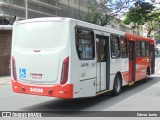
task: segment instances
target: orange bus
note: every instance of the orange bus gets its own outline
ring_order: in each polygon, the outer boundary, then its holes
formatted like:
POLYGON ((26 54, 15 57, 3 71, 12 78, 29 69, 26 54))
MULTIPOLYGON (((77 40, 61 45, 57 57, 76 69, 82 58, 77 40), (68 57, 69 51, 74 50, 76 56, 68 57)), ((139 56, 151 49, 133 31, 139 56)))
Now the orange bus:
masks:
POLYGON ((154 44, 154 40, 152 39, 146 38, 139 36, 134 35, 127 33, 126 32, 126 37, 128 42, 128 46, 129 64, 129 77, 128 82, 132 82, 140 80, 146 78, 148 74, 149 75, 154 74, 155 61, 154 44))

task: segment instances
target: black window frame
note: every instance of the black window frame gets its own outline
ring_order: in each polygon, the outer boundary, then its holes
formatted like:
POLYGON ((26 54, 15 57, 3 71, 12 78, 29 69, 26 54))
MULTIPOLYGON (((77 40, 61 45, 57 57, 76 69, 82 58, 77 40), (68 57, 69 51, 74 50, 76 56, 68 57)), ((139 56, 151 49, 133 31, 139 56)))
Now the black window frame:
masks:
POLYGON ((141 47, 141 40, 136 40, 136 55, 137 57, 142 57, 142 47, 141 47), (137 48, 137 46, 139 45, 139 48, 137 48), (140 55, 138 53, 140 53, 140 55), (138 50, 138 49, 140 49, 138 50), (139 42, 139 43, 138 43, 139 42), (140 51, 139 51, 140 50, 140 51))
POLYGON ((112 34, 110 35, 110 39, 111 53, 111 57, 112 59, 116 59, 120 58, 120 36, 116 34, 112 34), (117 40, 116 40, 118 45, 117 45, 116 47, 114 42, 114 48, 115 50, 114 49, 115 52, 113 53, 113 48, 112 43, 113 45, 112 41, 113 43, 113 39, 116 39, 112 37, 115 37, 119 39, 117 40), (115 48, 117 47, 117 52, 118 54, 116 56, 116 51, 115 51, 116 49, 115 48), (114 58, 113 55, 114 54, 115 54, 114 58))
POLYGON ((106 52, 107 51, 107 48, 106 48, 107 47, 106 44, 107 44, 107 42, 105 38, 105 36, 96 35, 96 39, 98 39, 98 43, 97 40, 96 40, 96 55, 97 55, 97 62, 106 62, 107 61, 107 52, 106 52), (101 58, 102 56, 101 56, 103 52, 103 55, 104 55, 103 59, 101 58), (103 44, 102 42, 104 42, 103 44), (105 43, 105 44, 104 44, 105 43), (103 49, 102 49, 103 48, 103 49))
POLYGON ((124 36, 120 36, 120 54, 121 58, 128 58, 128 42, 126 37, 124 36), (124 53, 122 53, 122 49, 125 49, 125 56, 121 55, 124 53), (125 47, 124 45, 123 47, 122 40, 124 44, 125 42, 125 47))
MULTIPOLYGON (((92 29, 84 27, 78 26, 76 26, 75 29, 75 41, 76 49, 79 60, 94 60, 95 58, 95 38, 94 31, 92 29), (77 35, 77 30, 79 30, 90 31, 92 35, 92 41, 91 46, 92 44, 92 58, 84 58, 86 57, 83 58, 80 54, 78 40, 79 42, 77 35)), ((84 45, 83 43, 82 45, 84 45)), ((87 45, 86 43, 85 45, 87 45)))
POLYGON ((145 51, 146 57, 149 57, 150 55, 150 44, 147 40, 145 43, 145 51), (147 56, 147 50, 149 54, 147 56), (147 46, 148 43, 148 48, 146 48, 147 46))
POLYGON ((150 43, 147 41, 137 40, 136 43, 136 52, 137 50, 136 54, 137 52, 137 57, 149 57, 150 55, 150 43), (140 56, 138 56, 137 43, 138 41, 139 42, 140 50, 140 54, 141 52, 140 56), (149 46, 148 50, 146 47, 146 46, 148 44, 149 46), (142 44, 144 44, 144 49, 143 51, 142 44), (147 56, 147 50, 148 52, 149 54, 147 56))
POLYGON ((141 45, 142 57, 145 57, 146 55, 146 49, 145 44, 146 46, 145 41, 141 41, 141 45), (144 44, 144 49, 142 45, 144 44))

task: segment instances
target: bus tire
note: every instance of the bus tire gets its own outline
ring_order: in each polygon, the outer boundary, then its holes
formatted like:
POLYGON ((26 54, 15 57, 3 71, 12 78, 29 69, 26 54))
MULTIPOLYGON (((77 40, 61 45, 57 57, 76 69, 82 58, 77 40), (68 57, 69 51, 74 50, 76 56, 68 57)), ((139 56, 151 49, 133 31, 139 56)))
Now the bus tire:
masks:
POLYGON ((115 77, 113 86, 112 95, 115 96, 119 95, 121 93, 122 85, 122 80, 120 75, 118 73, 115 77))
POLYGON ((148 67, 146 70, 146 76, 143 81, 145 84, 147 82, 148 78, 149 75, 150 77, 150 69, 148 67))

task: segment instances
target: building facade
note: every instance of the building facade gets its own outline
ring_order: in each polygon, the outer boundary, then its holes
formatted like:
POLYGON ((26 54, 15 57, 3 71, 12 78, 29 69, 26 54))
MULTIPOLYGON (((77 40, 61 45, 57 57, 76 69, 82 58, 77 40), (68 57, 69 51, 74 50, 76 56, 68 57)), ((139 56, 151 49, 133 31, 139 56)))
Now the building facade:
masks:
MULTIPOLYGON (((9 68, 11 48, 11 41, 12 31, 12 27, 8 28, 7 26, 3 27, 3 25, 13 24, 13 23, 17 18, 21 20, 30 18, 45 17, 51 17, 58 16, 65 17, 69 17, 81 20, 84 16, 89 10, 89 7, 87 7, 91 4, 93 4, 97 1, 95 0, 0 0, 0 28, 3 28, 1 29, 0 30, 0 75, 8 75, 10 70, 9 68)), ((110 27, 121 31, 132 33, 130 30, 130 28, 125 26, 121 25, 119 20, 117 18, 110 27)))
POLYGON ((106 26, 120 31, 127 32, 132 34, 147 37, 143 35, 143 26, 139 26, 138 30, 137 28, 133 29, 132 28, 133 25, 132 24, 128 25, 125 25, 122 21, 122 19, 118 18, 113 18, 112 22, 110 23, 111 24, 106 26))
POLYGON ((1 24, 7 24, 7 20, 12 21, 12 19, 15 19, 15 16, 19 18, 20 19, 24 19, 42 17, 51 17, 58 16, 67 17, 71 17, 77 19, 81 19, 88 10, 88 6, 86 5, 96 2, 96 0, 57 0, 0 0, 0 14, 1 24))
POLYGON ((7 25, 1 25, 0 28, 0 76, 5 75, 9 75, 10 73, 9 64, 10 66, 10 59, 11 53, 10 55, 11 51, 11 44, 12 30, 12 26, 10 25, 5 26, 7 25))
MULTIPOLYGON (((69 17, 81 20, 89 10, 89 5, 93 4, 98 1, 96 0, 0 0, 0 24, 6 25, 8 24, 12 24, 16 18, 21 19, 35 18, 40 17, 51 17, 58 16, 65 17, 69 17)), ((120 20, 116 18, 114 19, 115 23, 113 22, 111 26, 111 28, 117 29, 121 31, 127 32, 138 35, 142 35, 143 34, 138 32, 140 31, 130 30, 130 26, 128 26, 122 25, 120 20)))
POLYGON ((12 30, 12 26, 8 25, 9 24, 13 24, 13 23, 17 18, 21 20, 30 18, 45 17, 52 17, 56 16, 69 17, 77 19, 81 19, 85 14, 88 10, 88 4, 91 4, 97 0, 0 0, 0 76, 3 75, 8 75, 10 72, 9 66, 11 53, 11 44, 12 30))

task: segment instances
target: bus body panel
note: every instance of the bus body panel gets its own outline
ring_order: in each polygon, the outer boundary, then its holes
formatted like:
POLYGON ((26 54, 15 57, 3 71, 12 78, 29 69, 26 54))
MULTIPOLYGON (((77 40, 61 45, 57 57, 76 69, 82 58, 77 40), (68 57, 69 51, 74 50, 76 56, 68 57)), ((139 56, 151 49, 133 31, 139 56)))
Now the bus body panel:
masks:
MULTIPOLYGON (((126 36, 128 41, 133 41, 136 49, 136 40, 140 39, 143 41, 155 42, 154 41, 133 35, 108 28, 103 27, 95 25, 81 21, 68 18, 47 18, 27 20, 15 23, 13 28, 12 47, 11 66, 12 90, 19 93, 39 95, 64 98, 69 98, 92 97, 98 95, 106 91, 113 90, 114 82, 116 75, 120 74, 122 81, 122 86, 129 84, 129 82, 133 82, 137 81, 146 77, 146 71, 148 67, 153 71, 153 65, 151 67, 151 60, 153 64, 153 60, 150 59, 152 55, 145 57, 137 57, 137 51, 135 48, 135 61, 129 59, 129 56, 125 58, 121 58, 121 56, 116 58, 112 58, 111 47, 111 35, 122 36, 126 36), (82 30, 85 33, 90 34, 93 41, 94 56, 90 59, 83 59, 79 56, 82 54, 80 50, 81 48, 79 44, 79 35, 81 35, 82 39, 89 39, 85 34, 81 34, 82 30), (106 49, 103 51, 107 57, 105 61, 99 61, 98 57, 102 50, 106 49), (135 76, 135 81, 130 80, 135 76), (64 82, 61 80, 67 80, 64 82), (134 64, 130 65, 135 62, 135 66, 134 64), (134 68, 135 70, 135 75, 134 72, 134 68), (80 31, 79 33, 76 31, 80 31)), ((88 46, 89 46, 87 42, 84 47, 88 46)), ((100 58, 104 56, 102 55, 100 58)), ((128 48, 128 42, 127 45, 128 48)))
MULTIPOLYGON (((126 33, 126 36, 128 40, 131 40, 135 42, 135 49, 136 47, 135 52, 135 58, 136 56, 135 63, 135 81, 141 80, 145 78, 146 78, 147 74, 147 70, 149 67, 149 71, 151 75, 151 63, 152 59, 151 56, 151 52, 150 47, 148 48, 149 52, 149 55, 148 56, 144 55, 146 56, 141 56, 143 55, 139 56, 139 55, 137 47, 137 45, 141 44, 136 42, 138 42, 141 41, 139 42, 149 43, 149 46, 151 46, 152 42, 155 42, 151 39, 145 38, 139 36, 128 34, 130 33, 126 33)), ((141 53, 142 55, 142 50, 141 53)), ((146 50, 145 53, 146 54, 146 50)), ((130 74, 131 76, 131 73, 130 74)))
MULTIPOLYGON (((71 48, 71 69, 72 73, 71 76, 72 82, 74 85, 74 98, 83 97, 88 97, 95 96, 96 94, 96 88, 95 84, 96 80, 96 63, 95 59, 91 60, 80 60, 78 56, 76 45, 76 38, 75 29, 78 28, 85 28, 86 25, 83 22, 77 21, 75 26, 72 26, 71 31, 72 31, 72 35, 71 48)), ((88 29, 90 30, 89 27, 88 29)))
POLYGON ((121 64, 120 66, 121 62, 121 59, 120 58, 116 59, 112 59, 111 57, 110 64, 110 74, 111 78, 110 83, 110 90, 114 89, 113 88, 114 81, 115 77, 118 72, 121 72, 121 64))
POLYGON ((18 27, 18 29, 16 29, 13 38, 12 58, 13 57, 15 61, 17 78, 18 80, 28 82, 48 84, 55 84, 60 83, 60 77, 62 65, 64 59, 69 56, 68 43, 66 38, 65 40, 65 37, 67 33, 64 33, 64 37, 59 37, 58 39, 59 34, 54 36, 58 38, 54 38, 53 40, 52 35, 53 33, 50 31, 57 32, 52 30, 52 27, 57 27, 57 30, 60 30, 62 28, 58 28, 57 25, 53 25, 55 24, 60 24, 60 26, 64 26, 65 31, 67 31, 67 27, 65 23, 62 21, 54 23, 55 22, 47 21, 46 24, 50 23, 49 24, 49 25, 45 25, 45 22, 41 21, 37 21, 23 23, 19 23, 15 25, 14 24, 14 29, 18 27), (51 35, 49 36, 39 35, 39 33, 45 32, 41 26, 38 30, 36 26, 40 24, 38 23, 40 22, 43 27, 46 27, 48 35, 51 35), (60 39, 64 39, 64 42, 61 40, 64 43, 59 44, 55 43, 60 46, 57 46, 53 45, 53 48, 51 44, 55 44, 51 42, 44 43, 43 41, 46 40, 45 39, 49 41, 56 41, 54 42, 60 41, 60 39), (32 41, 36 40, 39 43, 32 42, 32 41), (28 34, 28 35, 25 34, 29 33, 28 34), (41 41, 39 40, 42 39, 41 41), (39 69, 42 68, 44 69, 39 69))
MULTIPOLYGON (((14 30, 12 40, 12 47, 11 70, 12 68, 11 77, 13 82, 12 87, 14 92, 21 92, 24 90, 26 90, 22 93, 32 94, 52 96, 64 98, 73 98, 73 84, 69 84, 71 83, 70 76, 68 76, 68 79, 67 84, 63 85, 60 84, 61 77, 62 73, 63 64, 65 59, 70 57, 69 50, 70 44, 68 39, 69 39, 68 35, 69 31, 69 20, 57 19, 52 19, 54 18, 50 19, 36 19, 19 22, 15 23, 13 28, 14 30), (55 91, 53 95, 49 95, 46 93, 50 91, 55 91), (42 92, 36 91, 32 92, 32 87, 36 90, 40 90, 44 92, 42 92), (42 27, 38 27, 39 23, 41 23, 42 27), (18 78, 14 79, 14 75, 18 76, 16 77, 18 78), (43 43, 47 40, 51 42, 49 42, 43 43), (47 85, 51 86, 47 88, 47 85), (62 95, 57 95, 60 93, 62 95), (70 95, 65 95, 66 93, 70 95), (63 25, 63 29, 62 31, 62 27, 63 25), (12 69, 16 68, 16 70, 12 69), (63 35, 60 34, 63 33, 63 35), (12 72, 15 71, 15 73, 12 72), (36 29, 37 31, 34 30, 36 29), (37 43, 34 42, 36 41, 37 43)), ((68 74, 70 74, 70 67, 68 67, 68 74)))
POLYGON ((129 81, 129 59, 127 58, 121 58, 121 73, 123 81, 122 82, 122 86, 127 85, 129 81))
POLYGON ((136 61, 136 81, 140 80, 145 78, 146 76, 147 67, 151 65, 148 65, 146 62, 146 60, 148 58, 137 58, 136 61))
MULTIPOLYGON (((93 25, 89 23, 82 22, 78 22, 78 26, 82 26, 86 28, 93 29, 95 32, 94 34, 96 35, 98 32, 95 31, 98 31, 103 33, 101 34, 105 36, 106 34, 110 35, 107 33, 111 33, 119 35, 125 35, 125 33, 120 31, 114 30, 106 27, 104 28, 103 26, 103 30, 101 26, 93 25)), ((110 58, 110 73, 109 71, 110 76, 109 79, 110 77, 109 82, 109 90, 112 90, 113 88, 114 81, 115 77, 118 72, 121 72, 121 65, 118 63, 121 63, 120 59, 111 59, 111 56, 110 58)), ((97 82, 97 86, 99 86, 103 83, 105 84, 106 79, 103 78, 102 83, 98 84, 97 82)), ((103 86, 102 91, 106 89, 103 89, 107 86, 101 85, 103 86)), ((96 77, 96 79, 98 79, 97 76, 98 78, 100 74, 97 74, 96 77)), ((96 89, 102 89, 100 88, 96 87, 98 88, 96 89)), ((95 90, 94 92, 93 90, 93 96, 94 94, 95 90)), ((110 43, 109 41, 109 45, 110 47, 110 43)), ((97 90, 100 91, 101 93, 101 90, 97 90)), ((105 72, 104 70, 103 72, 105 72)), ((110 42, 110 39, 109 40, 110 42)), ((96 46, 96 43, 95 44, 96 46)))
POLYGON ((32 50, 28 50, 24 49, 12 48, 14 49, 14 53, 12 55, 14 58, 16 62, 17 74, 17 76, 18 80, 27 82, 39 83, 45 84, 45 83, 49 84, 58 83, 60 82, 56 80, 60 79, 58 78, 59 74, 58 72, 60 67, 61 67, 59 63, 59 50, 58 52, 52 51, 54 50, 48 51, 43 51, 39 53, 36 53, 32 50), (44 69, 39 69, 42 68, 44 69), (18 64, 19 63, 21 64, 18 64))
MULTIPOLYGON (((147 67, 151 65, 147 63, 150 61, 148 61, 149 57, 144 56, 146 57, 138 57, 137 54, 139 53, 136 54, 137 58, 136 56, 136 81, 146 78, 147 68, 147 67)), ((135 40, 141 40, 143 42, 147 41, 147 40, 143 38, 139 38, 135 40)))
POLYGON ((44 85, 28 84, 23 82, 17 81, 16 81, 12 79, 12 91, 18 93, 29 94, 36 95, 45 96, 56 97, 61 98, 72 99, 73 97, 73 84, 67 84, 63 85, 63 86, 59 84, 51 85, 44 85))

